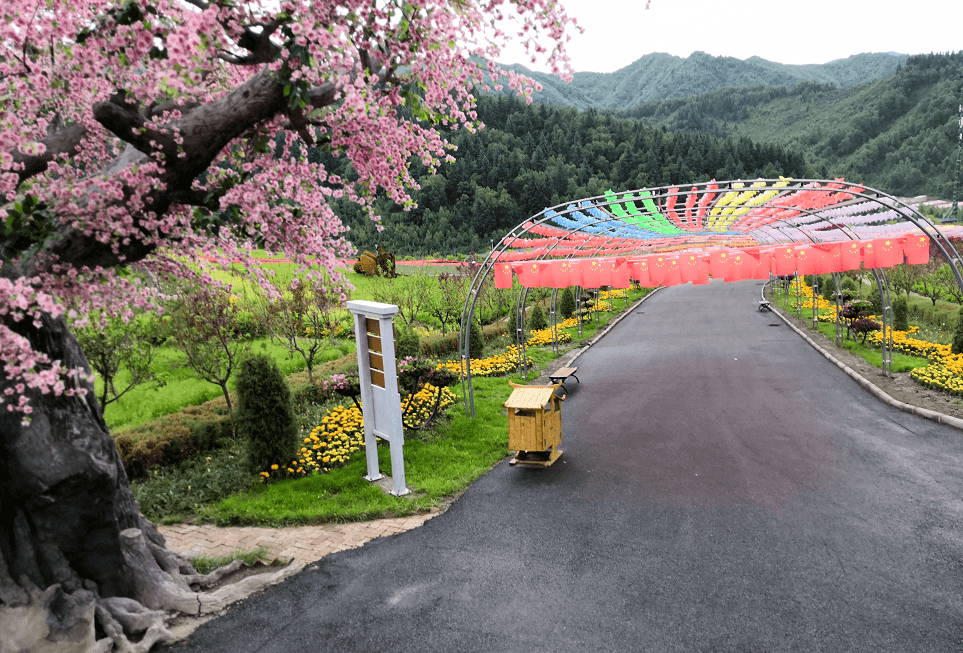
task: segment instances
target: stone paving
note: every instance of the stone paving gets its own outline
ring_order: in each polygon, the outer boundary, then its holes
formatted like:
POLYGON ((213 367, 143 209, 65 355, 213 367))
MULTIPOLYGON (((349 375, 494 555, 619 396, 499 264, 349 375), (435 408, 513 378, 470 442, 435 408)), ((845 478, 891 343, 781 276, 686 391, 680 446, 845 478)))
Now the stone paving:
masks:
POLYGON ((441 513, 437 511, 403 518, 383 519, 367 522, 294 527, 279 529, 256 527, 218 527, 211 525, 190 525, 180 524, 157 527, 166 539, 168 549, 189 557, 214 557, 227 555, 237 551, 248 551, 264 546, 274 558, 282 560, 297 559, 306 563, 313 562, 332 553, 361 546, 370 540, 403 532, 422 525, 426 521, 441 513))

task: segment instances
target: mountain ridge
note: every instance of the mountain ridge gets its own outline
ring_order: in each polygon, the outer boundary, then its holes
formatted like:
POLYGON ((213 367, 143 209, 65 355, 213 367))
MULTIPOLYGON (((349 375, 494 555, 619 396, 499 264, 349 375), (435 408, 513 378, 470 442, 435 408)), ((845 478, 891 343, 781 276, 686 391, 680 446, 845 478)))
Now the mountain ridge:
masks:
MULTIPOLYGON (((531 70, 520 64, 502 66, 530 76, 542 85, 542 91, 533 94, 533 102, 557 106, 573 106, 579 109, 625 110, 642 103, 680 98, 702 94, 721 88, 755 86, 779 86, 790 87, 801 82, 816 82, 846 88, 893 74, 906 62, 908 55, 885 53, 864 53, 822 64, 783 64, 755 56, 742 60, 733 57, 713 56, 701 51, 697 51, 685 58, 665 53, 651 53, 612 73, 576 72, 568 85, 556 76, 531 70)), ((503 89, 502 94, 513 93, 503 89)))

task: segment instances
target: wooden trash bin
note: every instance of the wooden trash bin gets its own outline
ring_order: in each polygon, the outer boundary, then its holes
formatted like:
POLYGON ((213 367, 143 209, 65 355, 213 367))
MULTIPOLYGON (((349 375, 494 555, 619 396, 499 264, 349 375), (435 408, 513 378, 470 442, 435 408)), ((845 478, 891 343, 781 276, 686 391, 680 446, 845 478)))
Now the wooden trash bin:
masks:
POLYGON ((544 386, 519 385, 511 383, 514 390, 504 405, 508 410, 509 448, 517 452, 509 464, 516 465, 547 467, 555 462, 563 453, 559 448, 562 437, 561 412, 561 401, 565 398, 554 393, 561 384, 544 386))

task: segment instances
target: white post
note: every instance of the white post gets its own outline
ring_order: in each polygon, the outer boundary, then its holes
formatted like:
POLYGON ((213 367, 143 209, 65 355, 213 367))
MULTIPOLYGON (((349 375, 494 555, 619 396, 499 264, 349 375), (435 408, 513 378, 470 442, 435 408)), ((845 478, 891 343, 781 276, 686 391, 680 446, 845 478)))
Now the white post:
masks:
POLYGON ((396 360, 393 323, 392 318, 399 311, 398 306, 368 301, 347 301, 347 307, 354 316, 367 463, 366 479, 373 482, 383 478, 379 469, 377 446, 377 437, 387 440, 390 446, 393 487, 391 494, 398 496, 409 494, 405 481, 403 450, 404 436, 396 360))

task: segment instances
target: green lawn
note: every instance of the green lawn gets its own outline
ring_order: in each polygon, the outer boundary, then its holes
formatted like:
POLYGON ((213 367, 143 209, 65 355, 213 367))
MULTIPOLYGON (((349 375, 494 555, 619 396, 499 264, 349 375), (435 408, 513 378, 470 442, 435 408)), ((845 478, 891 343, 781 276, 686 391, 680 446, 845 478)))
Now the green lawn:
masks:
MULTIPOLYGON (((135 387, 117 401, 107 405, 104 412, 107 425, 115 431, 140 425, 158 417, 176 412, 186 406, 198 405, 221 396, 222 392, 219 386, 199 379, 194 371, 186 365, 184 355, 174 346, 164 346, 157 349, 153 368, 156 375, 164 381, 163 386, 143 385, 135 387)), ((306 369, 304 358, 265 337, 251 342, 251 351, 255 353, 266 353, 273 357, 285 375, 306 369)), ((354 342, 350 340, 339 340, 336 347, 328 345, 321 353, 319 362, 334 360, 355 352, 354 342)), ((124 387, 130 377, 128 372, 120 371, 114 384, 119 388, 124 387)), ((95 385, 99 398, 103 383, 97 378, 95 385)), ((233 377, 228 384, 231 389, 235 386, 233 377)))
MULTIPOLYGON (((507 418, 502 405, 512 390, 509 381, 526 382, 514 376, 489 378, 475 376, 472 383, 476 418, 467 418, 461 397, 429 432, 407 432, 404 451, 407 482, 411 495, 395 498, 362 478, 366 472, 364 452, 356 452, 347 465, 324 474, 261 485, 242 472, 243 444, 239 442, 233 449, 199 455, 174 469, 160 472, 145 482, 135 484, 135 494, 148 517, 160 521, 197 519, 223 525, 282 525, 365 520, 384 517, 410 515, 440 504, 464 489, 508 454, 507 418)), ((598 322, 585 323, 581 340, 575 328, 569 330, 575 340, 587 341, 619 313, 599 313, 598 322)), ((528 348, 529 363, 545 369, 556 357, 550 346, 528 348)), ((378 445, 382 474, 390 474, 389 444, 378 445)), ((632 303, 616 300, 616 309, 623 310, 632 303)), ((487 354, 498 354, 498 345, 492 342, 487 354)), ((451 389, 461 393, 460 383, 451 389)))

